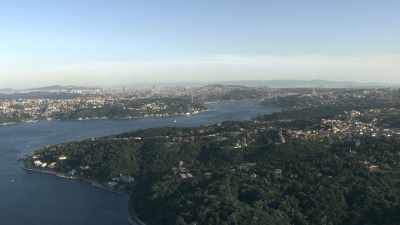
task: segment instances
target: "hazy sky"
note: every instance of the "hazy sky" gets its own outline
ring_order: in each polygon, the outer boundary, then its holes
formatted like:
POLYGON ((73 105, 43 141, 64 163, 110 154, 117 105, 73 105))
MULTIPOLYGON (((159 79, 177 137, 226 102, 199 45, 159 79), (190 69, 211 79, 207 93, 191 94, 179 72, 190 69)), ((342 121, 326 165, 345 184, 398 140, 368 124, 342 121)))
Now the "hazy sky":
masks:
POLYGON ((167 0, 154 1, 150 0, 41 0, 1 0, 0 8, 0 87, 28 87, 55 84, 111 85, 132 84, 140 82, 227 80, 274 79, 316 79, 400 82, 400 0, 336 0, 332 1, 306 0, 167 0))

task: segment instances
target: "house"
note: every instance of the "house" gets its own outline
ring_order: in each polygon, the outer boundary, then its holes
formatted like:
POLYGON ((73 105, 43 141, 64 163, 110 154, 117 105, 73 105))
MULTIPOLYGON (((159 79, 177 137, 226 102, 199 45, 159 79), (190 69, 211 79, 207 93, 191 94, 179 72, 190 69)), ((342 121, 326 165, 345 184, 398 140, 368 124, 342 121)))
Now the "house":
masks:
POLYGON ((62 155, 57 158, 61 161, 68 159, 67 158, 67 157, 63 155, 62 155))
POLYGON ((43 163, 39 160, 35 160, 34 163, 35 166, 38 167, 42 165, 43 163))
POLYGON ((124 183, 129 184, 133 183, 135 181, 134 177, 128 176, 120 175, 120 181, 124 183))
POLYGON ((51 162, 53 163, 50 163, 48 167, 51 169, 54 169, 56 166, 56 162, 51 162))
POLYGON ((281 177, 282 175, 282 171, 283 173, 282 169, 274 169, 273 172, 274 176, 277 177, 281 177))
POLYGON ((369 173, 370 172, 375 172, 379 171, 379 166, 375 165, 372 165, 368 166, 369 173))
POLYGON ((111 181, 107 183, 109 187, 113 188, 118 185, 118 183, 114 181, 111 181))
POLYGON ((75 169, 72 169, 69 173, 70 176, 75 176, 77 172, 75 169))

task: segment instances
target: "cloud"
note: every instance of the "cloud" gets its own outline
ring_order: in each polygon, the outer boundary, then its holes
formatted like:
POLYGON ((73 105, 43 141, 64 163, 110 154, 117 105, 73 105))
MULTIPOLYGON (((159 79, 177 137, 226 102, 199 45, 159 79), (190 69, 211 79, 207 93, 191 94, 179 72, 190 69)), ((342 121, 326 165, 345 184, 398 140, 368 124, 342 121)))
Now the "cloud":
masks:
POLYGON ((351 56, 307 54, 308 55, 240 55, 222 54, 198 57, 164 60, 154 60, 102 61, 71 63, 50 63, 39 60, 27 63, 7 62, 2 64, 0 70, 0 86, 15 85, 21 86, 25 85, 32 86, 58 83, 73 84, 110 85, 132 84, 136 82, 175 81, 206 81, 265 79, 312 79, 378 81, 390 82, 395 81, 400 82, 400 54, 369 55, 351 56))

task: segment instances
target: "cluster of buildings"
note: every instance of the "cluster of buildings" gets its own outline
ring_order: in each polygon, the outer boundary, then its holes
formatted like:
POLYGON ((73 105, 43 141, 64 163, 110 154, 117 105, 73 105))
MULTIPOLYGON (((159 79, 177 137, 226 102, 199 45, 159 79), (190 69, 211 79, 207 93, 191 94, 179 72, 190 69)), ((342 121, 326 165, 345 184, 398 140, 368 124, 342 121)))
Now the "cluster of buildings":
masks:
POLYGON ((115 188, 119 186, 120 185, 129 185, 133 184, 135 180, 134 177, 126 175, 120 174, 119 176, 115 177, 112 178, 111 181, 107 182, 107 185, 111 188, 115 188))
POLYGON ((188 179, 193 178, 193 176, 191 172, 184 166, 184 161, 179 161, 178 167, 174 167, 173 166, 172 171, 182 179, 188 179))
MULTIPOLYGON (((43 157, 39 155, 34 155, 32 156, 33 164, 34 168, 37 168, 48 172, 51 173, 56 169, 57 165, 61 164, 63 161, 68 160, 67 156, 63 154, 59 155, 54 160, 50 161, 41 158, 43 157)), ((107 185, 111 188, 116 188, 117 186, 132 185, 135 180, 132 176, 121 174, 120 175, 112 178, 111 181, 107 182, 107 185)), ((65 174, 58 174, 54 172, 54 174, 58 175, 65 178, 69 178, 72 179, 79 175, 83 172, 91 170, 91 167, 87 165, 83 165, 78 168, 74 169, 72 169, 65 174)))
POLYGON ((56 159, 58 159, 57 161, 49 162, 45 162, 45 161, 41 159, 39 155, 33 155, 32 157, 34 166, 39 168, 46 169, 55 169, 58 163, 60 162, 68 159, 67 156, 63 155, 61 155, 56 159))
MULTIPOLYGON (((58 99, 40 98, 14 99, 0 99, 0 118, 5 118, 18 120, 21 118, 26 119, 32 120, 51 119, 56 113, 72 111, 79 109, 91 108, 95 109, 97 108, 101 108, 105 105, 114 102, 109 97, 99 96, 94 96, 90 97, 80 97, 64 99, 62 98, 58 99)), ((21 121, 14 121, 19 122, 21 121)))
POLYGON ((30 98, 8 99, 0 99, 0 123, 15 122, 26 122, 40 120, 49 120, 58 119, 64 113, 68 113, 82 111, 88 112, 92 117, 85 115, 75 119, 108 119, 107 115, 100 110, 105 107, 114 107, 123 112, 127 118, 155 116, 160 116, 184 114, 195 114, 203 110, 201 108, 197 108, 192 105, 184 105, 185 103, 178 100, 172 101, 165 101, 161 98, 138 98, 129 96, 115 95, 93 95, 83 96, 83 95, 70 98, 30 98), (177 107, 180 103, 183 107, 177 107))
POLYGON ((396 135, 400 135, 400 132, 394 129, 384 128, 380 125, 377 113, 381 113, 383 109, 371 109, 364 112, 354 110, 350 112, 345 112, 345 115, 340 115, 334 119, 321 119, 318 129, 285 129, 284 133, 286 137, 293 139, 316 140, 327 139, 332 142, 337 139, 342 140, 355 140, 359 137, 391 137, 396 135))

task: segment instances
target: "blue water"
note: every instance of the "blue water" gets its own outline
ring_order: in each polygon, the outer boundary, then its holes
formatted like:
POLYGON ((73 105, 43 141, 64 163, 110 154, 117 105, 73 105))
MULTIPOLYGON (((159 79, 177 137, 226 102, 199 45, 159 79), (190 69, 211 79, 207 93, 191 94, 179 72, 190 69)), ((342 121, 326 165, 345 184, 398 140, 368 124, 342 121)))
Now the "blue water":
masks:
POLYGON ((40 174, 30 174, 21 169, 17 158, 22 155, 31 153, 35 149, 50 144, 60 143, 68 141, 108 135, 145 128, 165 126, 196 126, 221 122, 227 120, 245 120, 263 114, 267 114, 278 110, 277 108, 261 106, 252 101, 242 101, 238 102, 228 102, 209 105, 210 111, 197 115, 189 117, 163 118, 152 118, 128 121, 78 121, 62 122, 58 121, 50 122, 45 121, 34 124, 23 124, 5 127, 0 127, 0 225, 123 225, 127 225, 127 211, 128 197, 123 194, 116 194, 101 190, 81 182, 65 180, 57 177, 40 174))

